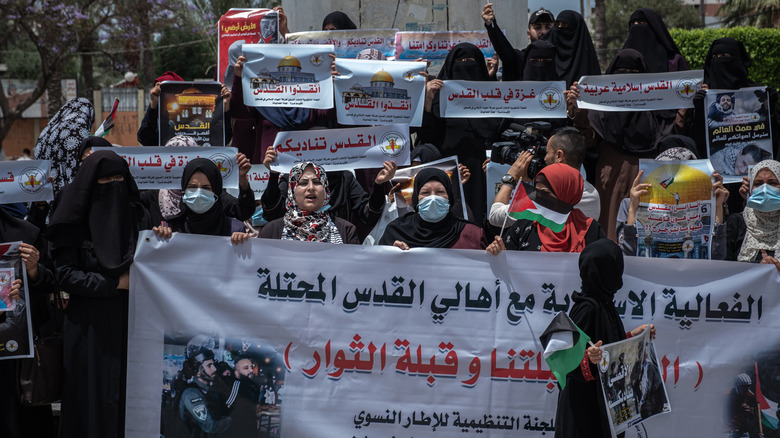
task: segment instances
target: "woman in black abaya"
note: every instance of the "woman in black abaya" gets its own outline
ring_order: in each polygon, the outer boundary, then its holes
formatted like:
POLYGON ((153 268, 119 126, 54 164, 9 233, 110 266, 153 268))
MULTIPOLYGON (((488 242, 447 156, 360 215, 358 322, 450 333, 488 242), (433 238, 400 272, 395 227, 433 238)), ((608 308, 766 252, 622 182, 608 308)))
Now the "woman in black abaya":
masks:
POLYGON ((460 43, 451 49, 436 79, 429 81, 426 87, 426 101, 422 127, 419 132, 420 143, 433 143, 444 157, 457 155, 459 163, 465 165, 472 176, 464 186, 465 198, 467 203, 474 215, 473 220, 476 224, 484 224, 486 209, 486 185, 482 165, 486 157, 486 150, 498 134, 499 120, 482 118, 443 118, 440 112, 440 90, 446 80, 493 81, 488 73, 483 53, 474 45, 469 43, 460 43))
POLYGON ((559 80, 565 80, 567 88, 584 75, 599 75, 601 71, 595 49, 585 21, 581 14, 571 10, 563 10, 557 17, 553 27, 548 33, 544 35, 543 40, 548 41, 555 46, 555 58, 556 70, 559 80))
POLYGON ((64 362, 62 412, 60 423, 60 436, 105 438, 124 436, 125 391, 129 273, 139 229, 147 227, 145 211, 141 204, 138 190, 125 160, 112 151, 100 151, 92 154, 83 161, 72 183, 63 189, 60 204, 52 215, 46 236, 52 243, 56 278, 61 289, 70 295, 63 326, 64 338, 64 362))
MULTIPOLYGON (((613 302, 614 294, 623 286, 622 277, 624 264, 622 252, 615 243, 607 239, 602 239, 585 246, 579 258, 579 267, 582 283, 581 292, 572 294, 573 305, 569 313, 572 320, 596 345, 587 349, 580 366, 569 373, 566 377, 565 387, 559 393, 555 424, 555 438, 588 438, 611 437, 608 414, 604 403, 597 364, 601 361, 600 345, 612 343, 641 334, 649 325, 643 325, 636 328, 629 333, 625 332, 622 322, 613 302)), ((652 336, 655 329, 651 324, 652 336)))
POLYGON ((623 48, 635 49, 642 54, 647 66, 647 72, 652 73, 682 71, 689 70, 688 63, 681 54, 679 49, 670 34, 660 15, 654 10, 647 8, 641 8, 633 12, 629 20, 629 33, 628 38, 623 48))

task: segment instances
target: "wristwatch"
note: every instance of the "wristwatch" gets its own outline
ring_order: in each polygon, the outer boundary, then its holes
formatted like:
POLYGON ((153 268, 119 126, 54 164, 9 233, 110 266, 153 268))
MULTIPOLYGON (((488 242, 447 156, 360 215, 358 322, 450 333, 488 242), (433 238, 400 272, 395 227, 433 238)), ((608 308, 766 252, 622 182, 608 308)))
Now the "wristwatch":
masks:
POLYGON ((505 174, 501 179, 501 183, 507 185, 511 186, 512 188, 516 187, 517 183, 517 182, 514 177, 508 174, 505 174))

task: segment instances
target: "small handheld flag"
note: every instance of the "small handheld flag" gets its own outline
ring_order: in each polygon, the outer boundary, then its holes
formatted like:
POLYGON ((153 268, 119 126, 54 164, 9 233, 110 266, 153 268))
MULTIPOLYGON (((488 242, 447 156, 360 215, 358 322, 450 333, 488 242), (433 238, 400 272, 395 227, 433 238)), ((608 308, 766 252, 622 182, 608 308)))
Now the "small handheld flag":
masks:
POLYGON ((516 219, 523 219, 535 221, 557 233, 562 231, 571 211, 574 208, 569 204, 536 189, 530 184, 524 182, 517 185, 515 192, 510 205, 508 215, 516 219))
POLYGON ((578 367, 583 359, 590 338, 578 328, 565 312, 559 312, 554 318, 539 338, 544 348, 544 358, 562 388, 565 387, 567 374, 578 367))
POLYGON ((111 111, 107 117, 98 128, 95 132, 93 136, 100 137, 105 137, 110 131, 114 126, 114 118, 118 107, 119 99, 116 97, 111 111))

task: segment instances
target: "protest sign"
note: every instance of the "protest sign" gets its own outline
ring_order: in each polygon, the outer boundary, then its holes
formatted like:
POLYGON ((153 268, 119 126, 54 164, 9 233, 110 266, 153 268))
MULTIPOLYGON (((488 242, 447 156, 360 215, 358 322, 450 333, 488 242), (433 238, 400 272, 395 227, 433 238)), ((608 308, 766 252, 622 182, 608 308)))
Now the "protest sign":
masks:
POLYGON ((643 183, 651 184, 647 194, 641 196, 636 214, 637 242, 637 256, 648 257, 702 259, 711 259, 711 251, 715 212, 712 191, 712 168, 708 160, 666 161, 658 161, 650 159, 640 159, 640 170, 644 171, 643 183))
POLYGON ((234 78, 234 65, 242 54, 242 45, 247 44, 273 44, 279 42, 278 31, 278 13, 270 9, 241 9, 231 8, 221 17, 217 25, 218 35, 218 61, 217 70, 222 77, 222 81, 231 90, 234 78))
POLYGON ((396 123, 405 123, 411 126, 421 126, 425 95, 426 78, 419 73, 425 70, 426 63, 387 61, 346 60, 336 59, 336 68, 340 75, 334 78, 336 105, 338 122, 347 125, 386 125, 396 123))
POLYGON ((271 165, 272 170, 282 173, 289 172, 296 163, 311 161, 323 166, 327 171, 346 170, 365 168, 381 168, 384 162, 394 160, 398 166, 409 165, 410 143, 408 125, 393 124, 375 127, 279 132, 274 141, 274 148, 278 155, 276 159, 271 165))
POLYGON ((328 54, 333 53, 333 45, 323 45, 251 44, 242 46, 243 53, 247 60, 244 64, 242 77, 244 105, 256 107, 293 107, 327 109, 333 107, 333 85, 331 75, 331 59, 328 54))
POLYGON ((624 74, 592 76, 583 76, 578 83, 579 95, 577 102, 578 108, 604 111, 644 111, 687 108, 693 108, 693 95, 700 89, 703 78, 703 70, 673 72, 624 74))
POLYGON ((763 160, 772 158, 772 137, 768 94, 765 87, 751 87, 737 90, 724 90, 708 89, 704 104, 706 115, 706 135, 708 155, 714 169, 724 177, 724 183, 742 182, 742 177, 748 176, 750 166, 763 160))
POLYGON ((446 80, 443 87, 440 91, 440 109, 442 117, 455 118, 545 118, 566 118, 566 104, 564 95, 565 85, 564 81, 545 82, 527 81, 505 82, 479 81, 456 81, 446 80))
POLYGON ((30 311, 30 301, 27 276, 25 266, 21 259, 20 247, 22 242, 12 242, 0 243, 0 360, 33 357, 32 345, 33 345, 30 311), (12 286, 15 279, 22 279, 22 285, 18 299, 10 296, 12 286))
POLYGON ((609 416, 613 436, 625 432, 629 427, 637 425, 649 418, 659 414, 672 412, 666 391, 650 330, 648 329, 638 336, 602 346, 602 359, 598 366, 602 391, 609 416))
POLYGON ((254 193, 254 199, 257 200, 261 199, 263 193, 268 185, 270 177, 270 172, 263 164, 254 164, 251 168, 247 175, 250 186, 254 193))
MULTIPOLYGON (((214 357, 216 367, 233 376, 238 360, 247 357, 257 366, 252 382, 266 391, 261 403, 249 397, 252 428, 274 429, 276 436, 408 436, 530 437, 553 436, 558 390, 538 339, 557 312, 571 310, 573 293, 580 290, 577 254, 504 251, 497 257, 483 251, 418 248, 403 252, 397 248, 254 239, 236 247, 227 238, 179 233, 165 241, 145 231, 140 236, 131 274, 126 437, 135 438, 155 436, 183 415, 174 397, 186 386, 183 364, 197 365, 197 353, 214 357)), ((626 258, 622 286, 613 301, 627 331, 645 323, 656 324, 658 365, 673 412, 641 423, 641 436, 715 436, 747 426, 744 415, 732 424, 733 414, 744 413, 741 397, 757 389, 757 375, 768 403, 778 403, 776 365, 780 359, 780 333, 773 317, 780 309, 780 278, 774 266, 720 261, 626 258)), ((628 438, 639 436, 634 426, 627 431, 628 438)), ((225 415, 238 419, 237 409, 225 415)), ((232 385, 236 378, 221 377, 232 385)))
POLYGON ((376 49, 387 58, 393 57, 395 53, 395 36, 399 29, 346 29, 342 30, 322 31, 309 31, 286 34, 287 43, 292 45, 303 44, 310 44, 333 45, 336 57, 341 58, 355 58, 363 49, 376 49))
POLYGON ((397 32, 395 40, 395 52, 396 60, 412 60, 423 59, 432 63, 428 69, 431 74, 437 74, 451 49, 459 43, 470 43, 476 45, 482 52, 486 58, 494 57, 495 51, 485 29, 478 31, 411 31, 397 32))
POLYGON ((52 201, 54 197, 52 184, 48 182, 50 176, 51 160, 21 160, 17 161, 0 161, 0 196, 4 204, 8 203, 46 201, 52 201))
POLYGON ((169 139, 178 135, 190 137, 200 146, 225 146, 225 122, 223 100, 221 93, 222 85, 217 82, 187 82, 165 81, 160 85, 161 91, 158 107, 159 115, 158 124, 159 146, 164 146, 169 139))
POLYGON ((96 147, 94 151, 107 150, 117 153, 127 162, 131 173, 139 189, 170 189, 181 190, 181 183, 184 167, 192 160, 196 158, 207 158, 216 164, 222 175, 224 188, 238 188, 238 179, 239 171, 236 160, 237 148, 229 147, 126 147, 118 148, 96 147))

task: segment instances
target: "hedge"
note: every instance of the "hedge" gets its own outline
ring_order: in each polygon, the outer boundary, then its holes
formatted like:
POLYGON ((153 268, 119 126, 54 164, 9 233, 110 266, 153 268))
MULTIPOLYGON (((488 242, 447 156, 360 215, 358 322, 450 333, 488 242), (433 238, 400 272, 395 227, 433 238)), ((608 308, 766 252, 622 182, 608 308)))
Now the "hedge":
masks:
POLYGON ((692 69, 703 69, 706 53, 714 40, 725 37, 730 37, 742 42, 751 58, 752 64, 749 68, 749 78, 758 83, 780 89, 780 30, 776 29, 747 27, 734 27, 736 28, 686 30, 682 29, 670 29, 670 33, 680 50, 692 69))

